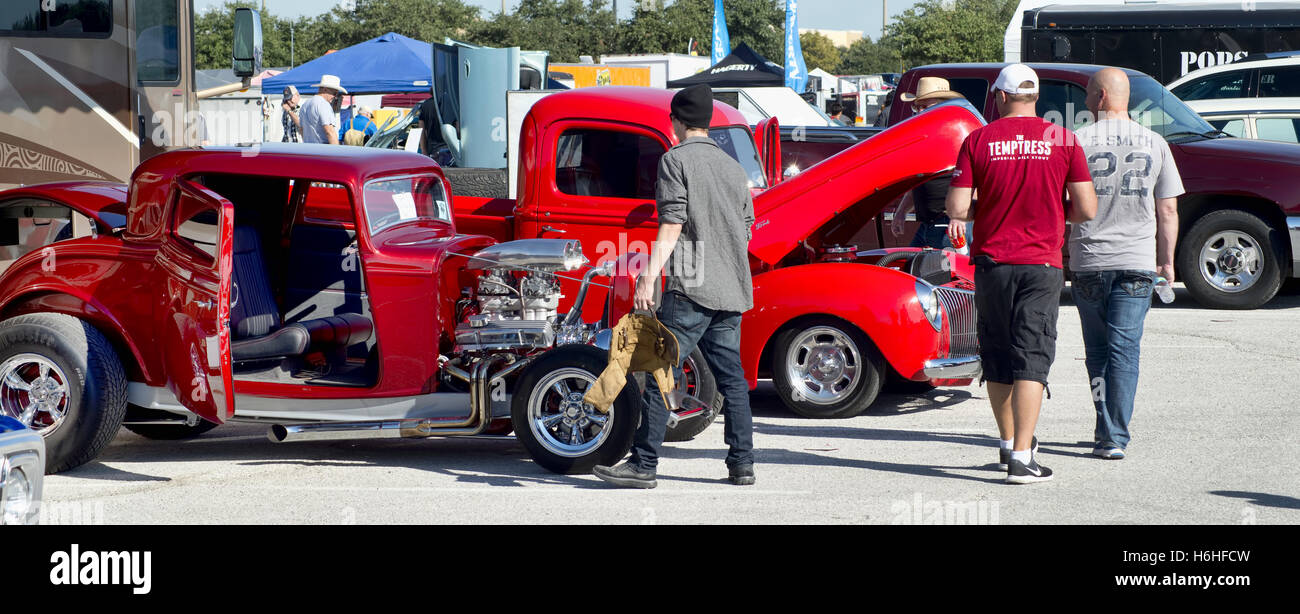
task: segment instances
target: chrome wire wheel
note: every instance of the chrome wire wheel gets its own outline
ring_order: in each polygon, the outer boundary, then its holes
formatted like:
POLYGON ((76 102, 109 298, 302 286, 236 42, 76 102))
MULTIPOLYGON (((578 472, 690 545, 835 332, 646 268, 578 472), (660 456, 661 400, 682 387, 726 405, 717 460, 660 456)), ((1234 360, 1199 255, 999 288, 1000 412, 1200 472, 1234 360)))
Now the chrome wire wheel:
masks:
POLYGON ((17 420, 43 436, 53 433, 65 421, 69 403, 68 379, 60 368, 49 359, 36 354, 24 353, 12 357, 0 364, 0 413, 17 420))
POLYGON ((529 394, 528 407, 528 422, 530 430, 541 445, 548 451, 558 456, 570 458, 581 457, 590 453, 605 441, 615 418, 613 413, 603 414, 582 400, 586 392, 595 382, 595 376, 586 370, 577 368, 562 368, 549 373, 537 383, 529 394))
POLYGON ((851 396, 862 374, 862 358, 858 347, 847 334, 836 328, 825 326, 817 326, 801 331, 788 346, 786 358, 786 375, 794 390, 804 401, 819 405, 830 405, 842 402, 851 396))
POLYGON ((1215 234, 1203 243, 1198 261, 1201 274, 1206 281, 1215 288, 1226 293, 1235 293, 1242 292, 1252 287, 1259 280, 1262 260, 1262 248, 1256 239, 1246 233, 1233 230, 1226 230, 1215 234))

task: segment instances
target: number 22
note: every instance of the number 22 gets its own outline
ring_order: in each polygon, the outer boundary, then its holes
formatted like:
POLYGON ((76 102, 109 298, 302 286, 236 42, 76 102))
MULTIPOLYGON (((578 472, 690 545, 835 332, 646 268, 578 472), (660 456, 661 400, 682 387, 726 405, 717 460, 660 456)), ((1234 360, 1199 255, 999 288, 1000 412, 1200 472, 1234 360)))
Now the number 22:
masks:
MULTIPOLYGON (((1134 166, 1123 173, 1120 185, 1120 196, 1136 196, 1147 197, 1150 191, 1143 180, 1149 176, 1153 161, 1150 155, 1140 152, 1131 152, 1125 156, 1124 163, 1134 166), (1136 167, 1140 160, 1141 168, 1136 167)), ((1113 153, 1104 151, 1095 153, 1087 159, 1090 166, 1099 161, 1105 161, 1106 167, 1092 171, 1093 180, 1109 177, 1118 170, 1118 158, 1113 153)), ((1113 192, 1113 186, 1099 187, 1095 190, 1098 196, 1110 196, 1113 192)))

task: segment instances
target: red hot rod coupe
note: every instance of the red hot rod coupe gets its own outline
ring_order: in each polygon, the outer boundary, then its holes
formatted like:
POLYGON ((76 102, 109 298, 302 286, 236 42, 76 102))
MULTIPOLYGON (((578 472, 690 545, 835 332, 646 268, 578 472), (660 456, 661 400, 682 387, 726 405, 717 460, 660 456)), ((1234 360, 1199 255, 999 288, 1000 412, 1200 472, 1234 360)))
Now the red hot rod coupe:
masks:
MULTIPOLYGON (((583 393, 604 367, 603 331, 629 309, 634 255, 604 245, 626 231, 635 239, 653 227, 652 177, 604 175, 601 166, 584 166, 586 150, 557 170, 557 144, 581 150, 608 129, 642 138, 633 169, 651 168, 672 140, 666 117, 669 97, 606 88, 605 110, 558 122, 568 94, 550 96, 526 120, 520 178, 524 198, 453 200, 443 169, 417 154, 361 148, 301 145, 187 149, 160 154, 137 167, 129 186, 99 182, 48 184, 0 191, 0 412, 17 418, 45 437, 50 472, 88 463, 122 426, 150 438, 192 437, 228 420, 265 423, 275 441, 515 433, 536 462, 555 472, 578 472, 619 459, 629 447, 639 413, 631 386, 605 415, 582 403, 583 393), (638 199, 601 196, 547 200, 585 180, 589 186, 634 181, 638 199), (581 238, 540 238, 568 228, 581 238), (492 216, 507 202, 514 215, 492 216)), ((952 165, 958 144, 980 121, 968 108, 950 106, 901 124, 791 179, 758 192, 752 256, 756 307, 746 316, 742 346, 751 383, 766 360, 774 363, 786 402, 813 415, 850 415, 871 403, 889 369, 906 379, 939 383, 970 380, 976 368, 968 262, 949 252, 861 253, 836 243, 901 192, 952 165)), ((719 103, 714 122, 753 172, 756 189, 779 177, 758 162, 773 150, 759 148, 738 112, 719 103)), ((624 168, 626 152, 609 148, 604 159, 609 169, 624 168)))

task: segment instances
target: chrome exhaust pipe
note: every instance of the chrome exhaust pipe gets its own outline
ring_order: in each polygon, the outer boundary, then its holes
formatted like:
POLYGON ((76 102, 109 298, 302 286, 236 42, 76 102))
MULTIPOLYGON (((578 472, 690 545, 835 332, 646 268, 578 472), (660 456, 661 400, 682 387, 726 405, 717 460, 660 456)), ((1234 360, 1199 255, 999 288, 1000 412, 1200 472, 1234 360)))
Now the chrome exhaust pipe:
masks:
POLYGON ((453 365, 443 365, 451 375, 470 383, 470 414, 463 420, 445 420, 424 418, 360 422, 322 422, 288 425, 275 424, 269 427, 267 437, 271 442, 318 441, 357 439, 408 438, 424 438, 434 436, 469 436, 481 434, 492 421, 491 400, 491 388, 532 362, 531 358, 519 359, 503 368, 489 378, 488 373, 497 364, 506 359, 507 355, 495 355, 476 362, 469 367, 469 373, 453 365))

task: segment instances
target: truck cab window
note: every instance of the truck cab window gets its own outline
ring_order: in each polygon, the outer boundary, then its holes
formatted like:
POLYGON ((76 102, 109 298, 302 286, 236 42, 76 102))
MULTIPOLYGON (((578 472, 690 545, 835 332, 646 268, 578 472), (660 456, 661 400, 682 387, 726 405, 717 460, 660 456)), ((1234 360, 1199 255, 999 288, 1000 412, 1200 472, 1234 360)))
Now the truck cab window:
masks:
POLYGON ((179 80, 180 72, 178 25, 179 12, 177 0, 140 0, 135 3, 136 31, 137 77, 140 82, 160 82, 173 83, 179 80))
POLYGON ((1092 122, 1092 117, 1086 106, 1086 91, 1075 84, 1053 80, 1042 80, 1040 88, 1040 93, 1036 109, 1039 117, 1074 130, 1092 122))
POLYGON ((1300 118, 1286 117, 1269 118, 1259 117, 1254 121, 1258 139, 1296 143, 1300 140, 1297 136, 1300 131, 1300 118))
POLYGON ((749 188, 767 188, 766 181, 753 138, 748 130, 738 127, 727 127, 723 128, 713 128, 709 130, 710 137, 722 150, 738 162, 744 169, 749 180, 749 188))
POLYGON ((1245 137, 1245 120, 1240 118, 1232 119, 1209 120, 1209 122, 1215 129, 1220 130, 1231 136, 1241 138, 1245 137))
POLYGON ((575 129, 565 131, 558 140, 556 166, 556 186, 562 193, 577 196, 586 196, 643 199, 654 199, 659 158, 666 152, 662 144, 650 137, 633 133, 598 129, 575 129))

